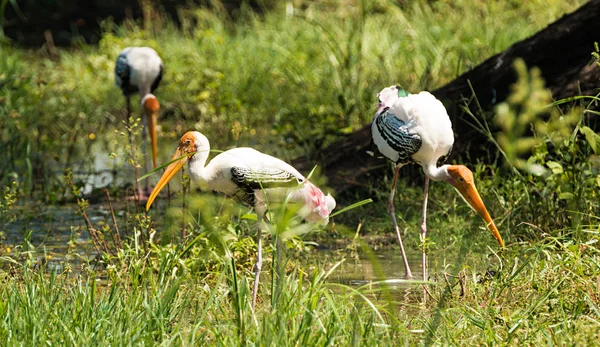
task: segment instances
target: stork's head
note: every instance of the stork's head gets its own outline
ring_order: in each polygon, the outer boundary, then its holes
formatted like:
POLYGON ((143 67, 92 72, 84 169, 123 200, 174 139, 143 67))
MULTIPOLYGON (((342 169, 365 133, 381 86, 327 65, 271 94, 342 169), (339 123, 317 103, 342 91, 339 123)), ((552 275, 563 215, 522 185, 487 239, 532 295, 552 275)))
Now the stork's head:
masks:
POLYGON ((208 139, 202 134, 196 131, 189 131, 181 137, 178 147, 171 160, 176 160, 167 167, 151 194, 146 205, 146 210, 148 210, 160 191, 169 181, 183 166, 188 160, 191 160, 197 152, 201 152, 207 159, 210 146, 208 139))
POLYGON ((475 186, 473 174, 470 169, 463 165, 449 165, 447 169, 449 176, 448 182, 454 186, 467 202, 484 220, 486 222, 489 229, 502 247, 504 247, 504 242, 495 224, 489 214, 475 186))
POLYGON ((191 156, 196 152, 202 152, 210 150, 210 144, 208 139, 201 133, 197 131, 189 131, 182 136, 179 142, 178 151, 180 151, 182 155, 187 154, 191 154, 191 156))
POLYGON ((398 98, 404 97, 408 96, 408 92, 407 92, 399 86, 395 85, 385 88, 378 93, 378 99, 380 107, 391 107, 398 98))
POLYGON ((152 94, 148 94, 142 98, 141 103, 145 114, 147 118, 147 122, 149 129, 148 128, 151 141, 153 165, 155 169, 157 166, 157 136, 156 132, 158 113, 160 109, 160 105, 157 98, 152 94))

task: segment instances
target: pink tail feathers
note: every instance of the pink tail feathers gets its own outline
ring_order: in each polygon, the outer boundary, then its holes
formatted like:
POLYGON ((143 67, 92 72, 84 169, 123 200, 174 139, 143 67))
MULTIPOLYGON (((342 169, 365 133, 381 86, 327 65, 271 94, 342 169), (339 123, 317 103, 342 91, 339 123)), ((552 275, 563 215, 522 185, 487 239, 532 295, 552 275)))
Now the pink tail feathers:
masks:
POLYGON ((294 192, 294 200, 305 203, 301 214, 305 220, 312 222, 327 221, 330 214, 336 205, 335 199, 329 194, 325 195, 319 188, 308 181, 306 181, 301 188, 294 192))

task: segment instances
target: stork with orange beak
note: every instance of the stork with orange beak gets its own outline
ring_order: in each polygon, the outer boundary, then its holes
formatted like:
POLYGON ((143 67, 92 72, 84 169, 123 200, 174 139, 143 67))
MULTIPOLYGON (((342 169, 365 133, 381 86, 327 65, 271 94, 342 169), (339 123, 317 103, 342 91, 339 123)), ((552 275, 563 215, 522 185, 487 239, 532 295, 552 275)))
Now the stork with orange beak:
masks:
MULTIPOLYGON (((145 117, 142 117, 143 123, 142 135, 143 141, 142 145, 143 149, 144 163, 146 172, 150 171, 149 164, 147 159, 146 142, 147 133, 149 133, 152 151, 153 168, 157 168, 157 136, 156 131, 158 114, 160 105, 156 96, 152 94, 158 86, 162 78, 163 70, 163 62, 154 49, 147 47, 127 47, 121 51, 117 59, 115 70, 115 83, 122 91, 126 99, 127 121, 128 123, 131 115, 130 100, 131 95, 138 92, 145 117)), ((146 200, 146 193, 141 188, 141 183, 137 182, 138 196, 141 200, 146 200)), ((147 179, 146 184, 146 191, 149 191, 149 182, 147 179)), ((136 172, 137 178, 137 168, 135 168, 136 172)))
POLYGON ((168 166, 152 192, 146 204, 146 210, 148 210, 161 190, 174 175, 188 162, 190 177, 201 185, 234 198, 243 203, 254 208, 259 218, 257 237, 257 258, 255 269, 252 306, 255 308, 259 281, 259 277, 262 266, 262 232, 261 225, 269 204, 283 202, 300 204, 299 215, 305 220, 311 222, 327 222, 331 212, 336 206, 335 200, 330 194, 326 195, 292 166, 279 159, 260 152, 251 148, 234 148, 221 153, 216 156, 206 165, 210 150, 209 140, 201 133, 194 131, 190 131, 183 135, 172 160, 179 159, 168 166))
MULTIPOLYGON (((396 220, 393 199, 400 168, 409 163, 416 163, 422 166, 426 176, 425 181, 423 211, 421 230, 421 241, 425 241, 427 229, 426 224, 426 216, 429 180, 449 182, 462 196, 466 201, 483 219, 500 246, 504 248, 504 242, 495 224, 489 214, 475 186, 472 172, 464 165, 446 165, 438 166, 438 162, 444 162, 450 153, 454 142, 454 135, 451 122, 443 104, 428 92, 421 92, 417 94, 411 94, 396 86, 391 86, 378 93, 379 106, 372 123, 372 140, 382 154, 396 164, 391 191, 388 203, 388 209, 400 246, 406 272, 404 277, 409 278, 413 277, 408 263, 399 229, 396 220)), ((422 258, 423 280, 427 280, 426 254, 423 248, 422 258)))

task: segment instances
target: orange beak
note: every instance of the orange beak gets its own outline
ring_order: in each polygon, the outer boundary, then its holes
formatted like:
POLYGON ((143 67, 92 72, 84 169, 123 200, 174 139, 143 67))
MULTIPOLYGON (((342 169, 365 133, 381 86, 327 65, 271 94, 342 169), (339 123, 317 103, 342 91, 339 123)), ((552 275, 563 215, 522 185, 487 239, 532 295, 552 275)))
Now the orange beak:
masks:
POLYGON ((158 113, 160 105, 155 97, 151 98, 147 98, 144 104, 144 111, 146 115, 147 119, 148 129, 151 142, 153 165, 155 169, 158 166, 157 163, 157 131, 156 133, 158 113))
MULTIPOLYGON (((188 160, 189 156, 186 156, 168 166, 157 184, 154 188, 147 202, 146 207, 146 211, 148 211, 153 202, 159 193, 162 189, 182 167, 188 160)), ((172 158, 172 160, 179 158, 183 155, 181 150, 178 148, 172 158)))
POLYGON ((455 186, 470 206, 483 218, 487 225, 489 229, 492 233, 499 243, 500 247, 504 248, 504 242, 495 224, 489 214, 474 184, 464 182, 464 184, 458 184, 455 186))

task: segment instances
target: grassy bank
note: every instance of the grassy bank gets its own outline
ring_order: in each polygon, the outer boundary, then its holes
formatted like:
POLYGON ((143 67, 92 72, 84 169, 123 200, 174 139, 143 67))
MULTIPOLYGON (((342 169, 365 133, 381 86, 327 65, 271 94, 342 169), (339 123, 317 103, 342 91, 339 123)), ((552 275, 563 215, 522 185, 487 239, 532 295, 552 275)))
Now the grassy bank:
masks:
POLYGON ((596 337, 600 323, 598 279, 600 275, 599 250, 594 243, 580 244, 564 239, 547 237, 539 241, 511 245, 502 256, 502 268, 496 275, 472 271, 467 265, 472 259, 467 241, 457 263, 434 277, 435 283, 429 286, 430 293, 427 306, 416 303, 420 290, 416 285, 402 302, 388 301, 384 285, 374 285, 376 289, 354 288, 327 282, 327 271, 293 267, 278 281, 267 282, 261 289, 260 303, 256 312, 250 310, 251 281, 246 270, 236 270, 232 259, 224 257, 211 273, 193 271, 194 257, 180 258, 181 249, 161 249, 145 260, 127 261, 100 272, 88 269, 75 279, 67 273, 45 275, 43 270, 15 264, 12 270, 3 272, 1 313, 4 318, 0 323, 0 341, 7 345, 57 343, 68 345, 95 344, 225 345, 387 345, 433 343, 458 345, 507 344, 587 344, 596 337))

